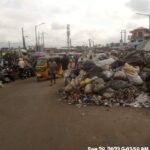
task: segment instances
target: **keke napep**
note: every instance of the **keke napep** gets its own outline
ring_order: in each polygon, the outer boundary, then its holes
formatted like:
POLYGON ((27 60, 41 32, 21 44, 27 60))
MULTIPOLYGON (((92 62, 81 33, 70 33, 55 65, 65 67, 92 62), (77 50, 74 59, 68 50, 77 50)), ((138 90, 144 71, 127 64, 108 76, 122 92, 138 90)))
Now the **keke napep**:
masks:
POLYGON ((55 61, 57 64, 56 76, 63 76, 62 63, 61 64, 62 60, 62 57, 60 56, 52 56, 54 57, 47 56, 49 57, 45 56, 47 57, 41 57, 37 59, 36 67, 35 68, 37 81, 38 81, 43 78, 49 78, 49 61, 50 59, 55 60, 55 61))

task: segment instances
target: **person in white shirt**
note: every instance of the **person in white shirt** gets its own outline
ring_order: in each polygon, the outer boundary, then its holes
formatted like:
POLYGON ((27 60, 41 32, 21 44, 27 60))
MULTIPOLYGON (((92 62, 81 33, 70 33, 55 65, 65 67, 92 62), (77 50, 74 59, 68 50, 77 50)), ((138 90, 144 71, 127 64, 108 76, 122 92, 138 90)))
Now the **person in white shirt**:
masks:
POLYGON ((19 75, 22 80, 24 78, 24 74, 25 64, 24 60, 21 58, 19 58, 18 67, 19 65, 19 75))

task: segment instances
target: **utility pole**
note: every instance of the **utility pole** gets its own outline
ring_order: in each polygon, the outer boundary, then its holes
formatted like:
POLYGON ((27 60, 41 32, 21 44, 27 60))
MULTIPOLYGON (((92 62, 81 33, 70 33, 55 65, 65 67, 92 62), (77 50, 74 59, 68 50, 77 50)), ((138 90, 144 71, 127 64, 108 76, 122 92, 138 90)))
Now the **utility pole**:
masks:
POLYGON ((43 31, 42 33, 43 45, 43 51, 45 47, 45 36, 43 31))
POLYGON ((38 51, 37 38, 37 26, 35 26, 35 33, 36 45, 36 51, 38 51))
POLYGON ((141 15, 149 17, 149 31, 150 29, 150 14, 148 14, 136 13, 137 15, 141 15))
POLYGON ((89 48, 91 48, 91 39, 87 40, 89 41, 89 48))
POLYGON ((94 41, 93 40, 93 49, 95 45, 94 41))
POLYGON ((69 51, 70 49, 70 26, 71 25, 67 24, 67 45, 69 51))
POLYGON ((122 44, 123 43, 123 39, 122 32, 121 30, 121 38, 120 43, 122 44))
POLYGON ((23 45, 23 49, 26 49, 26 43, 25 42, 24 31, 22 27, 22 35, 23 45))
POLYGON ((125 44, 126 42, 126 30, 121 30, 121 38, 120 42, 125 44), (123 33, 124 35, 124 41, 123 38, 123 33))
POLYGON ((124 30, 124 42, 126 45, 126 30, 124 30))
POLYGON ((41 49, 40 42, 40 37, 41 39, 40 35, 40 32, 38 30, 38 41, 37 45, 38 47, 38 51, 42 50, 41 49))
POLYGON ((8 47, 10 51, 10 41, 8 41, 8 47))
POLYGON ((36 49, 37 52, 38 50, 38 41, 37 28, 42 25, 46 23, 40 23, 42 24, 35 25, 35 37, 36 45, 35 43, 36 49))
POLYGON ((70 49, 72 46, 72 41, 70 37, 70 49))

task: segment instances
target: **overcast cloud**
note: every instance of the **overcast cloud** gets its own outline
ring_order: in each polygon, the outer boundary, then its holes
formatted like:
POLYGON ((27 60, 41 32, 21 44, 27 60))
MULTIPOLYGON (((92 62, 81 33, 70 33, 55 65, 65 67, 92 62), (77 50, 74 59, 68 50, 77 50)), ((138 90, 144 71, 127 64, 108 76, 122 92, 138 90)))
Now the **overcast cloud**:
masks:
POLYGON ((94 40, 98 44, 104 44, 108 42, 118 42, 120 39, 120 33, 121 29, 127 29, 128 32, 134 28, 141 26, 148 27, 148 18, 146 17, 136 15, 136 12, 149 13, 150 7, 150 0, 104 0, 106 1, 100 0, 56 0, 52 1, 48 0, 0 0, 0 11, 1 9, 0 18, 1 18, 0 23, 0 44, 1 46, 10 41, 16 45, 21 42, 21 28, 24 27, 25 35, 28 35, 27 42, 30 46, 35 44, 35 36, 34 29, 35 25, 39 24, 43 22, 46 24, 38 27, 38 32, 45 32, 45 39, 47 47, 55 47, 66 46, 66 25, 69 24, 71 25, 71 36, 73 45, 82 45, 88 44, 88 39, 90 38, 94 40))

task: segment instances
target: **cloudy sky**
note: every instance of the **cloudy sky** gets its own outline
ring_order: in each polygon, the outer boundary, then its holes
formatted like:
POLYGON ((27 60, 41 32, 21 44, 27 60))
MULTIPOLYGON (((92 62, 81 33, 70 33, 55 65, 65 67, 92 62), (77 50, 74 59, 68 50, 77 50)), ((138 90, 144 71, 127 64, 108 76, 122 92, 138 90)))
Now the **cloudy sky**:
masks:
POLYGON ((28 44, 35 44, 35 36, 34 29, 35 25, 39 24, 43 22, 46 23, 38 28, 39 32, 45 32, 45 39, 47 47, 55 47, 66 46, 66 25, 70 23, 71 29, 71 36, 73 45, 87 45, 89 38, 94 40, 98 44, 105 44, 108 42, 118 42, 120 39, 120 31, 125 28, 128 32, 133 29, 141 26, 148 27, 148 17, 135 15, 137 12, 146 13, 150 13, 150 0, 0 0, 0 38, 0 44, 1 46, 5 44, 9 41, 14 44, 18 45, 21 41, 21 29, 23 26, 26 37, 27 36, 26 40, 28 44))

